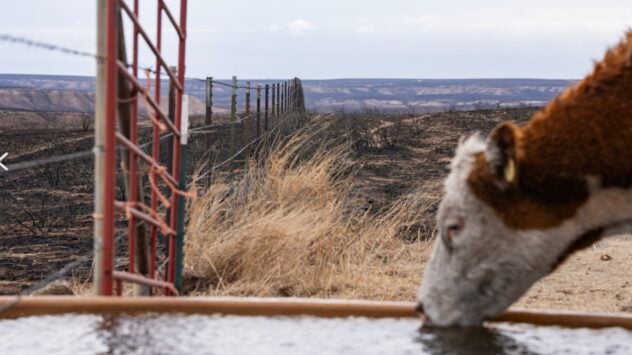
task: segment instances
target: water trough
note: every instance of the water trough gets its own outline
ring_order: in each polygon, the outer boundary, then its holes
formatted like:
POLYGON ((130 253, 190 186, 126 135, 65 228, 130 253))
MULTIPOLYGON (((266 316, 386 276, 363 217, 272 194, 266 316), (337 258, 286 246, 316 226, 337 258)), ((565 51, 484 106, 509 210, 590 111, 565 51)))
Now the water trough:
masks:
POLYGON ((352 353, 374 354, 385 353, 407 353, 428 354, 466 351, 473 354, 493 352, 498 353, 525 353, 542 351, 584 353, 608 351, 613 354, 632 353, 632 315, 623 313, 615 314, 512 309, 478 329, 420 330, 421 321, 412 302, 365 301, 280 298, 189 297, 139 298, 46 296, 42 297, 0 297, 0 342, 0 353, 83 353, 90 354, 107 352, 248 354, 299 353, 329 354, 352 353))

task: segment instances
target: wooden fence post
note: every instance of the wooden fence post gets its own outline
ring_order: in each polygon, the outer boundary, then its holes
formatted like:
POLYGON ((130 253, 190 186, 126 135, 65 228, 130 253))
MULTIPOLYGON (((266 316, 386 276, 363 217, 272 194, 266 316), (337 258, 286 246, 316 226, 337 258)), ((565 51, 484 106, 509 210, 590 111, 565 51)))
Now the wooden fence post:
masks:
POLYGON ((294 82, 292 78, 289 82, 289 89, 288 102, 289 110, 292 111, 293 111, 293 107, 294 87, 294 82))
POLYGON ((296 102, 296 109, 303 115, 306 111, 304 96, 304 90, 301 79, 296 78, 297 83, 296 102))
POLYGON ((292 79, 292 93, 291 97, 292 101, 291 104, 293 112, 294 111, 296 107, 296 78, 292 79))
MULTIPOLYGON (((250 118, 251 112, 250 106, 251 86, 250 81, 246 81, 245 106, 245 116, 243 119, 242 123, 244 140, 244 144, 247 144, 252 138, 252 123, 253 121, 251 117, 250 118)), ((244 152, 244 164, 249 157, 252 149, 250 145, 244 152)))
POLYGON ((250 114, 250 104, 251 90, 251 86, 250 81, 247 81, 246 84, 246 92, 245 96, 246 100, 245 110, 246 116, 249 116, 250 114))
POLYGON ((272 84, 272 98, 271 105, 272 113, 272 117, 276 116, 276 84, 272 84))
POLYGON ((269 110, 269 88, 270 88, 269 84, 265 84, 265 96, 264 115, 264 131, 268 130, 269 110))
POLYGON ((261 109, 260 105, 261 93, 261 85, 257 83, 257 87, 256 108, 256 137, 259 138, 261 133, 260 130, 260 125, 261 109))
POLYGON ((280 83, 277 83, 276 85, 277 93, 276 91, 277 97, 276 96, 277 101, 276 112, 277 117, 280 116, 280 83))
POLYGON ((230 153, 231 155, 235 154, 236 150, 235 141, 235 128, 236 116, 237 94, 237 77, 233 75, 232 79, 231 94, 231 114, 230 137, 230 153))
POLYGON ((287 111, 288 109, 288 103, 289 85, 287 81, 285 81, 284 84, 284 91, 285 95, 284 104, 284 111, 287 111))
MULTIPOLYGON (((206 77, 206 112, 205 125, 212 125, 212 116, 213 112, 212 108, 213 104, 213 77, 206 77)), ((212 137, 210 134, 205 134, 204 142, 205 148, 209 150, 208 159, 208 167, 212 166, 213 163, 212 158, 212 154, 210 154, 211 141, 212 137)), ((205 181, 209 181, 206 178, 205 181)))
POLYGON ((281 114, 283 114, 285 107, 285 87, 283 82, 281 85, 281 90, 280 105, 280 110, 281 114))
POLYGON ((207 77, 206 80, 206 114, 205 125, 210 125, 212 122, 212 116, 213 110, 212 112, 213 96, 213 77, 207 77))

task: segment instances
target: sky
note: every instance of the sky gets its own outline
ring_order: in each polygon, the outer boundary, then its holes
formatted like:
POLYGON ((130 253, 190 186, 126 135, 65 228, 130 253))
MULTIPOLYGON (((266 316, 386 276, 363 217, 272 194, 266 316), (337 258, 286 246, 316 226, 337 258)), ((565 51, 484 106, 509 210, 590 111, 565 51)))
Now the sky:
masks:
MULTIPOLYGON (((528 1, 486 0, 391 0, 387 1, 361 0, 189 0, 186 77, 203 77, 228 78, 233 75, 254 79, 299 77, 305 79, 351 78, 580 78, 590 71, 594 61, 599 59, 607 48, 615 44, 632 24, 632 0, 532 0, 528 1)), ((2 0, 0 4, 0 33, 15 35, 89 52, 96 51, 96 0, 25 0, 17 1, 2 0)), ((94 60, 0 42, 0 73, 95 75, 94 60)), ((141 0, 141 22, 149 27, 156 24, 155 0, 141 0)), ((176 61, 176 36, 166 29, 163 33, 163 47, 170 64, 176 61)), ((141 48, 141 64, 151 66, 153 62, 146 48, 141 48)), ((177 12, 177 0, 167 0, 168 5, 177 12)), ((155 40, 155 30, 151 30, 151 39, 155 40)))

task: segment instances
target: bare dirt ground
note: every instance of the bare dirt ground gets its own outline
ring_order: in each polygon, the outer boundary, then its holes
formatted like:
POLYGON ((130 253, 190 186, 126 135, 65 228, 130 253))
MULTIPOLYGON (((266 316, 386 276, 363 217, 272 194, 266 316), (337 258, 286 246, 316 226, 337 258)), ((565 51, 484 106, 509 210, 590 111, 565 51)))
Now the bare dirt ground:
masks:
MULTIPOLYGON (((429 253, 437 203, 441 196, 442 181, 448 173, 448 164, 460 136, 478 131, 485 134, 505 118, 524 123, 533 113, 534 109, 525 109, 452 112, 407 117, 389 118, 386 124, 377 124, 377 129, 368 129, 371 142, 361 143, 355 150, 353 159, 357 163, 356 188, 355 193, 359 207, 376 212, 398 197, 416 189, 422 189, 424 197, 431 206, 409 235, 402 236, 415 251, 415 262, 404 265, 392 276, 407 280, 396 298, 412 300, 429 253)), ((2 204, 0 208, 0 294, 14 294, 75 258, 92 250, 90 213, 92 206, 91 174, 92 166, 89 159, 43 170, 22 172, 18 175, 0 175, 2 204), (30 217, 28 211, 36 211, 30 217)), ((603 311, 621 311, 632 312, 632 237, 621 236, 605 240, 571 257, 553 274, 539 282, 516 304, 521 307, 603 311)), ((19 136, 7 131, 0 133, 1 149, 15 151, 14 161, 28 160, 41 157, 90 149, 92 144, 91 133, 78 130, 68 132, 47 130, 26 132, 19 136)), ((89 264, 77 272, 84 278, 89 275, 89 264)))
MULTIPOLYGON (((92 253, 93 171, 92 154, 82 158, 4 173, 0 171, 0 295, 16 294, 72 261, 92 253)), ((51 157, 73 153, 90 151, 93 147, 93 131, 74 124, 64 127, 32 128, 28 119, 23 125, 17 124, 26 116, 61 117, 80 115, 73 113, 49 113, 0 110, 0 122, 9 116, 13 126, 0 124, 0 154, 10 153, 3 163, 8 164, 37 161, 51 157)), ((191 137, 189 157, 191 162, 199 162, 206 149, 204 135, 195 135, 191 137)), ((213 146, 226 146, 227 128, 221 125, 223 121, 216 121, 220 126, 206 130, 212 141, 213 146)), ((90 276, 91 264, 89 260, 76 268, 70 276, 81 282, 90 276)), ((122 176, 118 174, 116 191, 118 199, 124 199, 122 176)), ((227 151, 213 150, 212 162, 226 157, 227 151)), ((121 241, 117 246, 117 255, 125 255, 127 246, 121 241)), ((149 142, 148 130, 141 130, 139 141, 149 142)), ((126 226, 122 215, 117 226, 120 230, 126 226)), ((163 143, 161 152, 163 161, 166 150, 163 143)), ((193 173, 196 166, 191 164, 188 172, 193 173)), ((238 136, 238 144, 241 144, 242 136, 238 136)), ((149 145, 145 151, 151 151, 149 145)))

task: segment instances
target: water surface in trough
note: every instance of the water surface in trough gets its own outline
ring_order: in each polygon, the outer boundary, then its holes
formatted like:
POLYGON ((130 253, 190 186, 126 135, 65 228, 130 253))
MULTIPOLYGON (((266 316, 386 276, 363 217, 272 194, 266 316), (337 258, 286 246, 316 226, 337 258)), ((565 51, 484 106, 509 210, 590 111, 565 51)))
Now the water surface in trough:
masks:
POLYGON ((363 354, 594 354, 632 354, 632 332, 617 328, 595 330, 552 327, 535 327, 531 325, 499 323, 480 328, 431 330, 419 329, 420 322, 415 319, 320 318, 316 317, 261 317, 146 314, 142 316, 69 315, 37 316, 0 321, 0 354, 241 354, 363 354))

